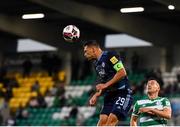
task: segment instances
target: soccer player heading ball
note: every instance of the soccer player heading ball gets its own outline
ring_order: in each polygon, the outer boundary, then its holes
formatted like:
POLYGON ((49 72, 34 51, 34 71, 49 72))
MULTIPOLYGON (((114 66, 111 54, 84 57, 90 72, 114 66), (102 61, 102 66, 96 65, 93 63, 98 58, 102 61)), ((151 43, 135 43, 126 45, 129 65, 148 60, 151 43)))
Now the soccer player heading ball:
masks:
POLYGON ((147 97, 141 100, 139 100, 136 102, 134 106, 133 111, 131 118, 131 123, 130 121, 131 126, 137 126, 138 118, 140 119, 139 121, 139 125, 142 126, 156 126, 160 127, 161 126, 165 126, 167 123, 167 119, 170 119, 171 117, 171 108, 170 103, 168 99, 163 97, 159 97, 158 94, 160 90, 160 88, 159 83, 155 80, 153 79, 152 81, 152 79, 148 81, 147 86, 147 97))
POLYGON ((99 123, 98 121, 98 126, 115 126, 118 122, 119 121, 125 119, 131 106, 132 102, 132 97, 128 79, 127 76, 126 71, 122 63, 122 62, 116 52, 112 51, 102 51, 102 50, 96 40, 89 40, 91 41, 86 41, 84 45, 84 56, 89 60, 93 60, 96 71, 98 75, 98 80, 96 86, 97 93, 96 91, 89 101, 90 105, 95 105, 96 102, 99 96, 103 94, 104 98, 104 104, 101 111, 100 116, 99 123))

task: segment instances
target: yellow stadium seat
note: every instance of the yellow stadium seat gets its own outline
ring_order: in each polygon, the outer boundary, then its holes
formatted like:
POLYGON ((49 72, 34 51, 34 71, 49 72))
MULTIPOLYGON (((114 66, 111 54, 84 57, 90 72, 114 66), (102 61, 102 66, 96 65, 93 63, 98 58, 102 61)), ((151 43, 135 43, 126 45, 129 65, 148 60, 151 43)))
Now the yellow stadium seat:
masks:
POLYGON ((21 73, 16 73, 14 74, 16 79, 18 78, 22 78, 23 77, 21 73))
POLYGON ((0 84, 0 88, 3 88, 3 84, 1 82, 0 84))
POLYGON ((24 98, 30 98, 31 97, 31 93, 30 92, 26 92, 28 93, 25 93, 24 98))
POLYGON ((16 108, 20 107, 20 103, 10 103, 9 107, 12 108, 16 108))
POLYGON ((65 81, 66 76, 65 71, 60 71, 58 74, 58 79, 61 81, 65 81))
POLYGON ((10 108, 18 108, 20 105, 20 99, 12 98, 9 103, 10 108))
POLYGON ((47 90, 47 88, 45 87, 41 87, 40 89, 40 93, 44 96, 47 90))
POLYGON ((5 92, 7 91, 6 88, 2 88, 2 91, 5 92))
POLYGON ((34 83, 25 83, 27 84, 23 84, 22 87, 26 87, 31 88, 33 84, 34 83))
POLYGON ((31 97, 37 97, 38 96, 37 92, 31 92, 31 97))
POLYGON ((16 96, 20 93, 18 88, 13 88, 12 93, 13 91, 13 96, 16 96))
POLYGON ((22 102, 21 105, 22 107, 26 107, 27 103, 28 102, 22 102))

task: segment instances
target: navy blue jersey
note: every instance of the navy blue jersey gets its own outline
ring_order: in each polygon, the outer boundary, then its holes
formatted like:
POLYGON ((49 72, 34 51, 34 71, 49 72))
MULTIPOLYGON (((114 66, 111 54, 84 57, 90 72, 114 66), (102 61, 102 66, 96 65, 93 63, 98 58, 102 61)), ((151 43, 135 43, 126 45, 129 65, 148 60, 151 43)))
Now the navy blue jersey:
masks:
MULTIPOLYGON (((100 57, 99 59, 94 62, 95 69, 97 73, 98 76, 97 83, 105 83, 112 79, 117 72, 119 67, 121 66, 121 67, 123 66, 121 61, 119 57, 116 52, 112 51, 104 51, 100 57)), ((129 88, 128 78, 126 75, 125 77, 116 83, 112 85, 105 89, 107 90, 104 91, 114 91, 120 89, 118 90, 127 89, 129 88)))

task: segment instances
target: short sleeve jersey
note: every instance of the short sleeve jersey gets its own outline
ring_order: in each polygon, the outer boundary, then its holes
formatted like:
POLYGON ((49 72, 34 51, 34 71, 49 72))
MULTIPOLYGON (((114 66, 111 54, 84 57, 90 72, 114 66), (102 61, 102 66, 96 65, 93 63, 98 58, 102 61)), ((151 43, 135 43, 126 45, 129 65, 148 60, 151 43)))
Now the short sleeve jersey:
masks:
POLYGON ((161 118, 157 116, 148 114, 149 113, 139 113, 139 109, 143 107, 151 108, 155 108, 159 110, 163 110, 163 108, 171 108, 170 101, 166 98, 162 97, 158 97, 155 99, 151 100, 147 97, 145 98, 137 101, 134 106, 132 115, 138 116, 139 118, 140 127, 141 126, 146 126, 161 125, 165 125, 167 124, 167 120, 163 118, 161 118))
MULTIPOLYGON (((98 81, 96 82, 101 83, 105 83, 112 79, 116 73, 120 70, 124 68, 123 64, 119 57, 119 56, 116 52, 112 51, 104 51, 99 59, 94 62, 95 69, 97 73, 98 77, 98 81)), ((110 90, 112 91, 113 90, 129 88, 129 86, 128 77, 126 76, 119 81, 113 85, 107 88, 107 91, 110 90)))

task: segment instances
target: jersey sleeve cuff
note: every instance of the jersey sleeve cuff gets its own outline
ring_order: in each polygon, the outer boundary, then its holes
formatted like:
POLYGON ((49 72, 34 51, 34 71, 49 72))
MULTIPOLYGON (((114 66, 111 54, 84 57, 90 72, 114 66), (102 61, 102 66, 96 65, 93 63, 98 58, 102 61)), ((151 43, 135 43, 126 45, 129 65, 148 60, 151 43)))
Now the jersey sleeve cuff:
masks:
POLYGON ((139 116, 136 114, 132 113, 133 116, 139 116))

